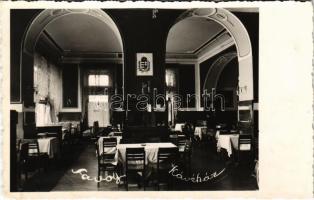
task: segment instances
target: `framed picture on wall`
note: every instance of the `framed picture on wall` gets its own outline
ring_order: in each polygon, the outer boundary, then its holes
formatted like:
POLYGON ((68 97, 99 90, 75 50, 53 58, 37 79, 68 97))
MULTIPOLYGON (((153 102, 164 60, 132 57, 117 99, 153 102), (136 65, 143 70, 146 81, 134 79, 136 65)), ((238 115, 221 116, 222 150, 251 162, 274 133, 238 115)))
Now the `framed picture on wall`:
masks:
POLYGON ((153 76, 153 54, 151 53, 137 53, 136 56, 136 72, 137 76, 153 76))

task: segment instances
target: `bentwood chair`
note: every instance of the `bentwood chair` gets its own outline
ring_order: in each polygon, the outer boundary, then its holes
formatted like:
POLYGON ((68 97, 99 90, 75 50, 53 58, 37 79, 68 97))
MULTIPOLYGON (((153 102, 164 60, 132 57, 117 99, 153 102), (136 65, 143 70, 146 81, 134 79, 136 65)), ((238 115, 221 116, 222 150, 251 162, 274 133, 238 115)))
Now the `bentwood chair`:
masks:
MULTIPOLYGON (((113 141, 117 138, 103 138, 103 145, 101 148, 103 149, 103 153, 101 154, 100 154, 98 142, 94 143, 96 144, 96 149, 98 165, 98 180, 100 179, 101 172, 111 172, 113 173, 117 171, 117 161, 115 156, 116 154, 116 148, 117 140, 113 141), (109 139, 111 140, 106 140, 109 139)), ((99 186, 99 182, 97 184, 97 186, 99 186)))
POLYGON ((168 188, 173 185, 173 180, 170 173, 169 172, 171 169, 173 164, 176 164, 176 158, 178 154, 178 148, 160 148, 158 149, 157 162, 157 186, 159 191, 160 189, 160 184, 165 183, 167 184, 168 188))
POLYGON ((125 175, 126 175, 125 182, 125 186, 127 191, 128 189, 129 180, 135 175, 137 179, 138 177, 139 174, 142 183, 144 191, 145 189, 145 175, 146 169, 145 164, 146 166, 145 159, 145 152, 144 148, 126 148, 126 160, 125 175))

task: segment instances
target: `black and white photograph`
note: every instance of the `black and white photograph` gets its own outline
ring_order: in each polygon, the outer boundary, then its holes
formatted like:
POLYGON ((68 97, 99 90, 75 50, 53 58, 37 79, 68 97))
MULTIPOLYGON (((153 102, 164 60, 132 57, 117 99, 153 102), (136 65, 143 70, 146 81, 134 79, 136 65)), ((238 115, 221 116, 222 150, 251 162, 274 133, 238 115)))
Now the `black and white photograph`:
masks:
POLYGON ((11 127, 15 134, 11 134, 11 177, 11 191, 103 191, 210 190, 258 190, 258 49, 259 17, 258 8, 205 8, 199 9, 16 9, 10 10, 11 24, 11 102, 24 103, 22 112, 11 111, 11 127))
MULTIPOLYGON (((259 6, 194 7, 115 8, 111 7, 74 8, 12 8, 8 10, 9 44, 9 109, 8 150, 3 152, 8 156, 8 166, 9 192, 26 194, 32 192, 112 192, 117 194, 133 192, 172 191, 180 193, 189 191, 224 192, 228 191, 261 192, 260 179, 271 177, 260 175, 260 144, 260 130, 261 91, 269 90, 270 86, 261 85, 260 78, 261 54, 260 46, 265 43, 261 30, 261 15, 259 6)), ((274 142, 262 145, 270 145, 269 152, 275 154, 272 148, 278 138, 273 134, 274 142)), ((264 163, 270 167, 267 157, 264 163)))

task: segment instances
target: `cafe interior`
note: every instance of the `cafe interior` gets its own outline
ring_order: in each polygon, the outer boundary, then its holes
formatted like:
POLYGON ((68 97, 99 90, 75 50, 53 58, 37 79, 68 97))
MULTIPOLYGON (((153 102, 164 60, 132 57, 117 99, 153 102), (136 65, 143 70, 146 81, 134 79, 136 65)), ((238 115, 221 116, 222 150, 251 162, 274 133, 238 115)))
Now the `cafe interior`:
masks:
POLYGON ((10 191, 15 192, 54 191, 183 191, 250 190, 258 190, 258 58, 259 14, 256 8, 201 8, 199 9, 21 9, 11 10, 10 17, 11 48, 10 89, 10 114, 11 120, 10 133, 10 191))

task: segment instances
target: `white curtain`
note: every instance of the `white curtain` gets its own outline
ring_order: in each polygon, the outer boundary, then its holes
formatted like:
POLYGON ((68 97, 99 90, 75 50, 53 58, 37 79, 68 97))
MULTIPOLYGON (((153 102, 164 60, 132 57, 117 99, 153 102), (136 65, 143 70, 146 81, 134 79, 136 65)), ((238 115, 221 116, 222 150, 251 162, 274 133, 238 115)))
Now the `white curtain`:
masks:
POLYGON ((47 104, 40 103, 36 103, 35 108, 36 126, 43 126, 48 125, 52 123, 51 116, 51 108, 49 103, 47 104))
POLYGON ((99 125, 99 127, 105 127, 110 125, 110 118, 109 107, 109 103, 99 102, 89 102, 88 105, 88 124, 90 127, 93 126, 94 121, 98 121, 99 125))

